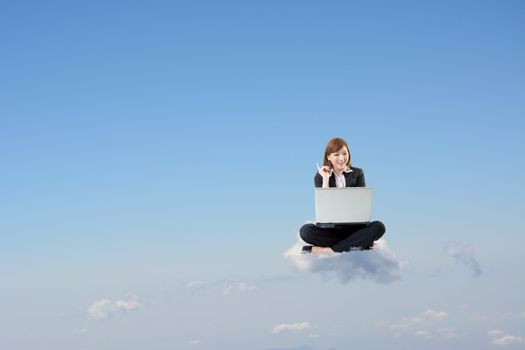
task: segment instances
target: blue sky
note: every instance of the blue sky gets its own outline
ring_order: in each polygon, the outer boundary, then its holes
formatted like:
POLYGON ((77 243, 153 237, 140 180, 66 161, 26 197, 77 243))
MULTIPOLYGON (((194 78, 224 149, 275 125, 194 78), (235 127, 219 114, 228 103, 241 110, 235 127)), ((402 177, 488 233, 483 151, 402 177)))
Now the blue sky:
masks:
POLYGON ((331 1, 307 1, 73 2, 4 1, 0 6, 0 160, 3 168, 0 174, 0 348, 34 349, 35 345, 58 349, 185 349, 346 349, 349 342, 363 349, 523 348, 525 341, 524 264, 522 250, 524 229, 519 220, 525 211, 523 173, 525 97, 525 5, 519 1, 331 1), (313 218, 313 177, 327 141, 336 135, 349 141, 353 164, 364 169, 368 186, 374 187, 373 217, 386 223, 388 248, 402 264, 401 277, 392 283, 357 278, 345 283, 332 274, 297 270, 282 254, 294 244, 300 225, 313 218), (482 272, 475 275, 471 262, 478 262, 482 272), (455 256, 450 247, 461 249, 455 256))

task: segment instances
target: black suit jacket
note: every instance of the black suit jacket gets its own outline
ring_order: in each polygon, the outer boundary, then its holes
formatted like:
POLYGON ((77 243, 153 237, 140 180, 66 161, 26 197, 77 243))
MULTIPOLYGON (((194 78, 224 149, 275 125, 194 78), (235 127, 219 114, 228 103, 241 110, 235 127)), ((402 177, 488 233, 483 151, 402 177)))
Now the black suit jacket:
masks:
MULTIPOLYGON (((365 180, 363 171, 361 168, 353 167, 349 167, 354 171, 350 172, 343 172, 345 179, 346 183, 346 187, 365 187, 365 180)), ((322 180, 323 182, 322 176, 318 173, 315 174, 314 181, 315 187, 322 187, 322 180)), ((329 187, 336 187, 335 176, 333 172, 329 179, 329 187)))

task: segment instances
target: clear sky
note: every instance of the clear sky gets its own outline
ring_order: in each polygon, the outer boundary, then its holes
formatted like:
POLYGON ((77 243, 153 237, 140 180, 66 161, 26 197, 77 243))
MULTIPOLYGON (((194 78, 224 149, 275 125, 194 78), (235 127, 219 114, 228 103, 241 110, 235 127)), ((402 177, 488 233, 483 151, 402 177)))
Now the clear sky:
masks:
POLYGON ((525 116, 525 4, 521 1, 479 1, 47 1, 2 1, 0 5, 0 317, 0 348, 12 349, 288 349, 358 349, 524 348, 525 340, 524 226, 525 116), (373 217, 386 223, 388 248, 402 264, 400 279, 381 284, 372 276, 344 281, 332 274, 298 270, 282 254, 295 244, 300 225, 314 218, 313 177, 327 141, 336 135, 349 141, 353 165, 364 169, 367 185, 374 188, 373 217))

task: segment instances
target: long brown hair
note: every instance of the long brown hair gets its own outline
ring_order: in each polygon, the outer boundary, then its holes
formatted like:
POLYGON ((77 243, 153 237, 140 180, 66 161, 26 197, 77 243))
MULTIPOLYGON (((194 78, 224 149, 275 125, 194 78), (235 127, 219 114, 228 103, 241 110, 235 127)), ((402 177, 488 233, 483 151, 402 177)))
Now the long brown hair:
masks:
POLYGON ((323 165, 326 166, 332 167, 330 161, 328 160, 328 156, 333 153, 338 152, 343 146, 347 148, 348 154, 348 161, 346 165, 349 167, 351 166, 351 156, 350 152, 349 147, 346 141, 341 138, 333 138, 331 139, 330 139, 326 146, 325 152, 324 155, 323 165))

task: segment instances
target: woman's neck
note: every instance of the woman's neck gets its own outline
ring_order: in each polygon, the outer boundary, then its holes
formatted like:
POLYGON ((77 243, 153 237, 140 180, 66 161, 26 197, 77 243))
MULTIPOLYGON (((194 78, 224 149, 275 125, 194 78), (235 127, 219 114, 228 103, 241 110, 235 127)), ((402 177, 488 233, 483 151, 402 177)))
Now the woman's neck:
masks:
POLYGON ((334 171, 337 176, 341 176, 342 172, 343 174, 344 169, 339 171, 338 171, 334 169, 334 171))

